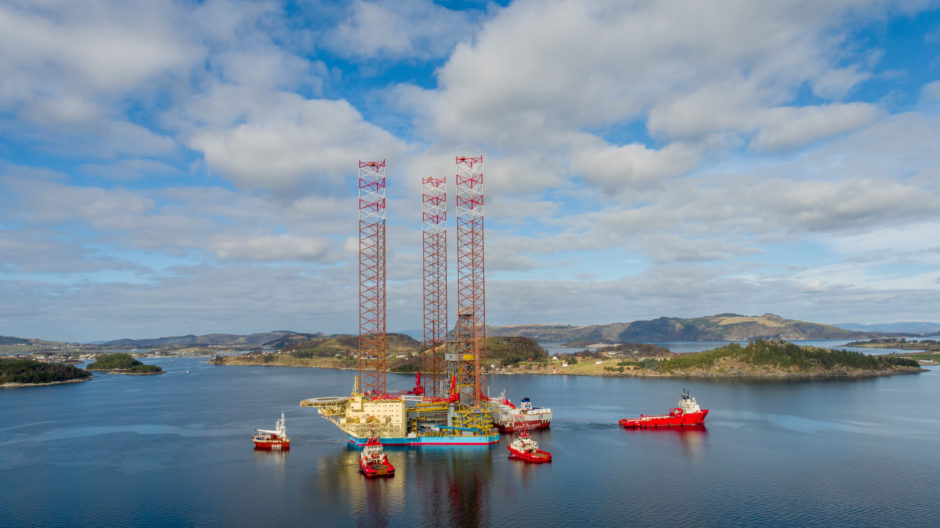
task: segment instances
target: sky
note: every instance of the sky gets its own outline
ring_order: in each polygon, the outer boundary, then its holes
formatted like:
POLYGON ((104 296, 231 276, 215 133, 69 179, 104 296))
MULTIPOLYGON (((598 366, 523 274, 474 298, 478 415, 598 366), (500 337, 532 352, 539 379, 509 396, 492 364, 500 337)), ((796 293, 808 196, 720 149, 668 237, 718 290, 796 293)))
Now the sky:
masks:
MULTIPOLYGON (((0 335, 74 341, 283 330, 356 333, 358 325, 356 180, 359 160, 387 160, 388 329, 394 331, 421 329, 421 177, 448 177, 452 235, 455 157, 484 155, 487 324, 587 324, 728 313, 766 314, 822 323, 940 321, 940 2, 915 0, 607 1, 302 1, 0 0, 0 335)), ((451 305, 456 270, 451 246, 451 305)))

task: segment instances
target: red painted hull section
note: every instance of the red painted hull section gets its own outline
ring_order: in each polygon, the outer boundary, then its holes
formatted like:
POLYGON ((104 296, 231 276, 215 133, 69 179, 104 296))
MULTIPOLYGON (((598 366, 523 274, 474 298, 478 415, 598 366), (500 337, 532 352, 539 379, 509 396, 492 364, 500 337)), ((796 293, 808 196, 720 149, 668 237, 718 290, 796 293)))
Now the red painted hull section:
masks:
POLYGON ((527 462, 540 463, 551 462, 552 458, 550 453, 540 450, 536 450, 534 453, 530 452, 524 452, 515 450, 510 446, 506 446, 510 453, 510 458, 516 458, 527 462))
POLYGON ((535 420, 531 421, 518 421, 507 424, 495 424, 498 430, 502 433, 511 433, 526 430, 536 430, 548 428, 550 427, 550 421, 535 420))
POLYGON ((706 408, 698 412, 675 415, 674 414, 657 416, 641 416, 640 418, 626 419, 619 420, 620 425, 627 428, 662 428, 677 427, 700 426, 704 424, 704 421, 709 411, 706 408))
POLYGON ((290 449, 290 441, 260 441, 254 440, 255 448, 257 450, 284 451, 290 449))
POLYGON ((364 464, 360 461, 360 470, 366 477, 370 478, 382 476, 383 477, 390 477, 394 476, 395 469, 394 466, 389 463, 381 464, 383 463, 376 463, 369 465, 364 464))

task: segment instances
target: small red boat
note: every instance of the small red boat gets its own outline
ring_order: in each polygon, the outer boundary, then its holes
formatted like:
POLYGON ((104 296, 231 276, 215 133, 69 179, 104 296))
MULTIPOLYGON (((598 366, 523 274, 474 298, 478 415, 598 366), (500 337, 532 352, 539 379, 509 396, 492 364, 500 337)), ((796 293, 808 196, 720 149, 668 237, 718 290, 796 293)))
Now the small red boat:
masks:
POLYGON ((271 430, 257 429, 252 436, 252 440, 256 450, 268 450, 277 451, 290 449, 290 439, 287 435, 286 430, 284 412, 276 424, 275 430, 271 430))
POLYGON ((380 476, 394 476, 395 468, 388 460, 381 443, 377 437, 373 428, 368 439, 361 452, 359 462, 360 466, 360 470, 365 476, 370 478, 380 476))
POLYGON ((510 458, 514 458, 529 462, 538 463, 551 462, 552 458, 551 454, 543 450, 539 449, 539 445, 526 431, 522 431, 507 447, 510 453, 510 458))
POLYGON ((642 415, 638 418, 626 418, 619 421, 619 425, 629 428, 649 428, 672 427, 702 426, 709 411, 705 409, 701 409, 694 397, 684 390, 678 403, 678 407, 670 410, 669 414, 663 415, 642 415))

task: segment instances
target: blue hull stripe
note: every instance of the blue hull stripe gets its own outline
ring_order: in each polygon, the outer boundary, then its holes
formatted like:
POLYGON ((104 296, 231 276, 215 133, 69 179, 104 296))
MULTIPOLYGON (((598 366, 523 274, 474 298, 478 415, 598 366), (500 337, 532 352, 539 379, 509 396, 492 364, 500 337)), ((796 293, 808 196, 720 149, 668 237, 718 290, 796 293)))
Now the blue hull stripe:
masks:
MULTIPOLYGON (((382 444, 388 446, 455 446, 485 446, 498 443, 499 439, 499 434, 494 435, 478 436, 431 436, 411 438, 406 437, 390 438, 381 438, 379 439, 382 444)), ((349 436, 349 443, 358 447, 365 445, 368 439, 349 436)))

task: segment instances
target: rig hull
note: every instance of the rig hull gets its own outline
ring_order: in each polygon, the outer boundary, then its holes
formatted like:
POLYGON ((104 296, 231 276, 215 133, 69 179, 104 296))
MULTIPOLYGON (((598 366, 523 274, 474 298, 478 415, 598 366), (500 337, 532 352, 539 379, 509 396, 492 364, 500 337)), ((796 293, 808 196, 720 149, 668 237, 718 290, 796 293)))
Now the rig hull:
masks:
MULTIPOLYGON (((482 435, 480 436, 428 436, 406 437, 382 437, 381 441, 383 445, 388 446, 484 446, 495 444, 499 441, 499 435, 482 435)), ((368 438, 357 438, 350 435, 348 439, 350 446, 360 448, 366 445, 368 438)))
POLYGON ((498 443, 500 434, 493 428, 491 415, 485 411, 459 408, 451 402, 426 400, 419 395, 372 398, 355 393, 349 397, 312 398, 301 402, 301 406, 316 407, 319 414, 339 428, 347 437, 350 446, 361 448, 367 444, 370 434, 374 434, 384 446, 486 446, 498 443))

